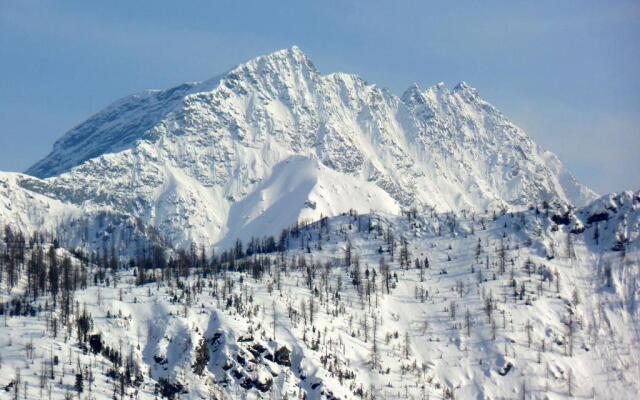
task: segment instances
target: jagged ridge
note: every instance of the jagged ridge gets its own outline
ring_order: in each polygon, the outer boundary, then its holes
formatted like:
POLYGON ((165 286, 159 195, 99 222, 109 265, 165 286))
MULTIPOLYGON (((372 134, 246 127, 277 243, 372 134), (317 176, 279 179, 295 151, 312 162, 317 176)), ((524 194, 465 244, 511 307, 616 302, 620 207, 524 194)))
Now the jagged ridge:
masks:
MULTIPOLYGON (((164 91, 151 91, 125 98, 85 121, 56 142, 52 153, 26 172, 46 180, 20 180, 22 187, 80 207, 108 207, 134 216, 166 233, 177 245, 195 241, 209 245, 234 239, 228 234, 244 237, 258 233, 272 233, 300 218, 318 218, 320 214, 333 215, 339 207, 394 212, 401 208, 482 209, 498 205, 520 207, 549 200, 581 205, 594 198, 594 193, 577 182, 554 156, 539 149, 528 136, 463 82, 450 91, 442 83, 423 91, 414 85, 401 98, 356 76, 342 73, 323 75, 297 46, 251 60, 207 82, 183 85, 164 91), (286 204, 287 214, 283 217, 282 204, 257 194, 276 172, 300 164, 315 166, 312 180, 294 180, 305 187, 281 185, 280 190, 301 194, 286 204), (335 184, 341 180, 353 183, 347 186, 335 184), (237 213, 238 208, 252 211, 248 214, 237 213), (256 202, 247 206, 248 198, 256 202)), ((281 174, 295 175, 295 170, 281 174)))

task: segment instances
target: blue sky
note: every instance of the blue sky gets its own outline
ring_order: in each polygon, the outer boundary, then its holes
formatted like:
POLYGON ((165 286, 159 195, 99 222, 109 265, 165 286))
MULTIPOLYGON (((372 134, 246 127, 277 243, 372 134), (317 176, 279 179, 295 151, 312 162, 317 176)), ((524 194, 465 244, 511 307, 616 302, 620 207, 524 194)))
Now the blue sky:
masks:
POLYGON ((398 94, 415 81, 423 87, 442 81, 452 86, 462 79, 476 88, 544 147, 555 152, 579 179, 601 193, 640 186, 640 1, 463 1, 441 2, 415 1, 186 1, 62 1, 0 0, 0 170, 21 171, 48 153, 54 141, 66 131, 116 99, 144 89, 168 87, 186 81, 208 79, 247 59, 295 44, 305 51, 323 73, 342 71, 357 74, 398 94))

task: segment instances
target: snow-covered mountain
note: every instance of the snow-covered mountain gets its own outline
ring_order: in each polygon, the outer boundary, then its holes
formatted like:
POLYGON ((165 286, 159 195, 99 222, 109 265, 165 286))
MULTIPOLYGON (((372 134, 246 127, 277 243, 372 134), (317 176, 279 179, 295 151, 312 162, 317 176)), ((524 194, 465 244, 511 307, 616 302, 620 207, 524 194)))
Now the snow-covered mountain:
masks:
POLYGON ((0 172, 0 391, 15 398, 78 398, 341 399, 507 398, 556 399, 581 398, 635 399, 640 388, 640 286, 640 190, 599 196, 575 180, 554 154, 540 149, 529 137, 464 82, 449 90, 442 83, 424 90, 414 85, 399 97, 346 73, 321 75, 307 57, 295 47, 249 61, 216 78, 163 91, 151 91, 124 98, 84 122, 57 141, 51 154, 23 174, 0 172))
POLYGON ((191 83, 160 91, 149 91, 122 99, 80 124, 55 143, 52 153, 27 170, 27 175, 13 175, 8 181, 28 192, 48 197, 72 210, 108 209, 117 214, 129 215, 164 234, 173 244, 185 246, 193 241, 207 245, 227 245, 235 239, 274 233, 300 219, 315 219, 352 208, 361 212, 376 211, 396 213, 401 209, 480 210, 497 206, 520 208, 546 201, 582 205, 595 198, 594 192, 577 182, 554 155, 539 148, 528 136, 464 82, 450 90, 441 83, 425 90, 413 86, 399 97, 356 76, 342 73, 322 75, 306 55, 295 47, 253 59, 216 78, 200 83, 191 83))

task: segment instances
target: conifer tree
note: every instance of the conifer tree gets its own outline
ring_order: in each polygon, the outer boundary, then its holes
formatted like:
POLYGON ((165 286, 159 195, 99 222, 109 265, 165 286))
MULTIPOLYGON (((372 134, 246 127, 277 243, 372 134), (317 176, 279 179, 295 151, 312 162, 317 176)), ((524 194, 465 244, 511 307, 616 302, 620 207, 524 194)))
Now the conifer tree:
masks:
POLYGON ((196 359, 192 367, 195 374, 202 375, 210 359, 209 350, 207 342, 204 338, 201 338, 198 346, 196 349, 196 359))

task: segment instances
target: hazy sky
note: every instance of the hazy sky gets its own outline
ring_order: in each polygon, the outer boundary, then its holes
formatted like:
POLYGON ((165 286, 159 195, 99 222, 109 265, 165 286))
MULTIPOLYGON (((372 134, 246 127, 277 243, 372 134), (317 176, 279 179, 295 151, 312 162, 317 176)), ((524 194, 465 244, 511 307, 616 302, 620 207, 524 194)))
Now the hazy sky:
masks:
POLYGON ((66 131, 116 99, 147 88, 164 88, 186 81, 197 81, 210 78, 247 59, 296 44, 310 57, 323 73, 339 71, 355 73, 370 81, 400 94, 414 81, 424 87, 442 81, 451 86, 464 79, 545 147, 555 152, 580 180, 601 193, 629 188, 640 189, 640 1, 440 1, 239 1, 60 1, 0 0, 0 170, 22 171, 49 152, 54 141, 66 131))

